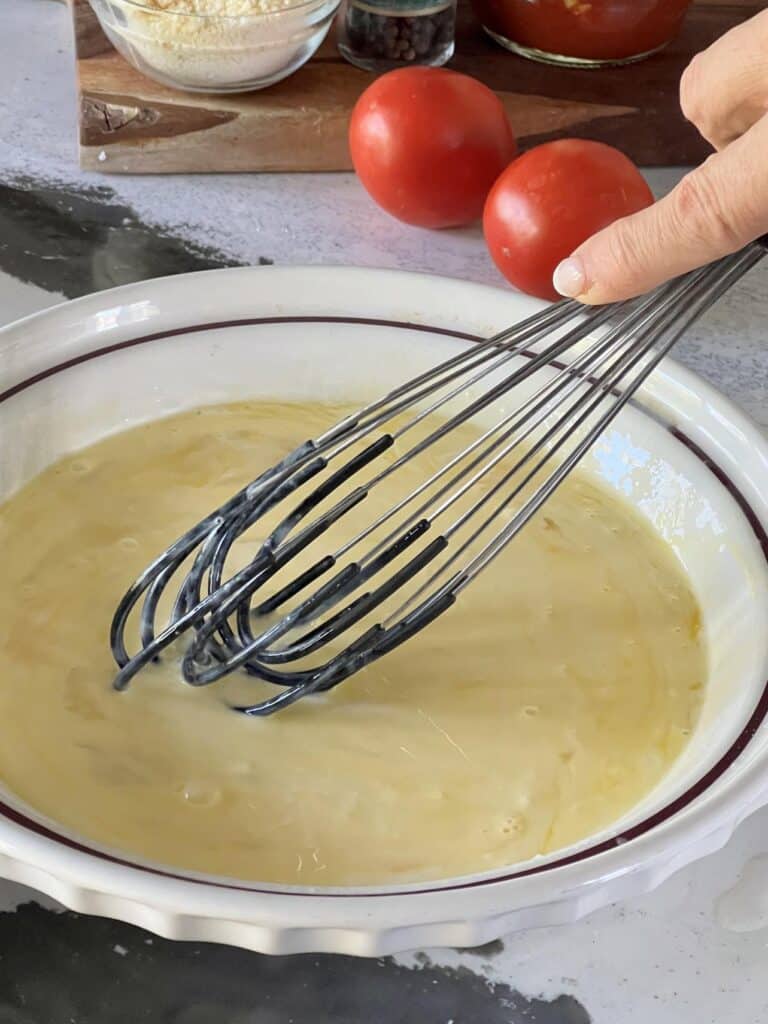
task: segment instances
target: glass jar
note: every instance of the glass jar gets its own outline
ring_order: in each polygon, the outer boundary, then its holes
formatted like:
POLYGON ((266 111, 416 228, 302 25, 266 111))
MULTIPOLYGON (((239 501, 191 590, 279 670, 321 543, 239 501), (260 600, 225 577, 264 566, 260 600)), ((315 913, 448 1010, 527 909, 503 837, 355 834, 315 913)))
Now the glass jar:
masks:
POLYGON ((544 62, 580 66, 620 65, 640 60, 659 50, 674 38, 681 26, 692 0, 472 0, 474 10, 486 32, 501 45, 524 56, 544 62))
POLYGON ((441 66, 453 57, 456 16, 456 0, 345 0, 338 22, 338 47, 342 55, 353 64, 366 70, 383 71, 410 65, 441 66))

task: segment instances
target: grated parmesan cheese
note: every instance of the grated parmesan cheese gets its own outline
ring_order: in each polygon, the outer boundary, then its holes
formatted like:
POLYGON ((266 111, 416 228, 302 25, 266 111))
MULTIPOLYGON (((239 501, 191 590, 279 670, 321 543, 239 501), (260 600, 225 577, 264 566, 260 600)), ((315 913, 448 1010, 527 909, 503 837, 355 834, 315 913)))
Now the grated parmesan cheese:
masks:
POLYGON ((216 91, 252 88, 275 81, 294 70, 309 57, 324 36, 336 5, 335 0, 318 0, 314 3, 303 0, 143 0, 132 3, 125 0, 109 0, 107 7, 113 14, 104 26, 115 44, 131 62, 150 76, 184 88, 216 91))

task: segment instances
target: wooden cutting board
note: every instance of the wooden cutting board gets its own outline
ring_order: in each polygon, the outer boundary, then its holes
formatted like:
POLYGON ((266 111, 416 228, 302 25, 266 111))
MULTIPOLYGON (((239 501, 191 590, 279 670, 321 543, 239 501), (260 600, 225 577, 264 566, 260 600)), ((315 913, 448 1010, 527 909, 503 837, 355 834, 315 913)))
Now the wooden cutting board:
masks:
MULTIPOLYGON (((268 89, 256 93, 221 96, 182 93, 155 83, 128 66, 104 36, 87 0, 72 0, 79 90, 80 163, 84 168, 109 173, 143 173, 347 170, 350 166, 346 140, 348 118, 354 102, 373 77, 349 65, 336 51, 333 29, 317 55, 294 76, 268 89)), ((479 78, 494 89, 506 105, 519 140, 525 147, 568 134, 605 141, 621 148, 640 165, 686 165, 701 161, 708 149, 682 117, 676 100, 679 76, 692 55, 734 25, 763 9, 763 2, 699 0, 692 9, 680 38, 662 53, 642 63, 624 68, 578 70, 542 65, 513 56, 491 42, 477 26, 467 2, 460 0, 456 54, 450 66, 479 78)))

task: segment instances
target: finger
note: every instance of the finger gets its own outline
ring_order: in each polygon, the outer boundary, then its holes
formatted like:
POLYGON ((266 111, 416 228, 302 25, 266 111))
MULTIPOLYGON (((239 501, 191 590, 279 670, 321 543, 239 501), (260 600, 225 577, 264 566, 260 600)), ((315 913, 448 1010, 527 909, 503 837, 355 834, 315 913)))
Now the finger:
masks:
POLYGON ((749 130, 768 109, 768 9, 726 33, 706 50, 696 56, 686 69, 681 79, 680 100, 683 113, 715 149, 722 149, 749 130))
POLYGON ((768 119, 767 115, 738 140, 685 177, 673 191, 654 205, 630 217, 617 221, 588 240, 557 268, 554 277, 555 289, 562 294, 593 305, 637 296, 670 279, 737 250, 768 231, 768 119))

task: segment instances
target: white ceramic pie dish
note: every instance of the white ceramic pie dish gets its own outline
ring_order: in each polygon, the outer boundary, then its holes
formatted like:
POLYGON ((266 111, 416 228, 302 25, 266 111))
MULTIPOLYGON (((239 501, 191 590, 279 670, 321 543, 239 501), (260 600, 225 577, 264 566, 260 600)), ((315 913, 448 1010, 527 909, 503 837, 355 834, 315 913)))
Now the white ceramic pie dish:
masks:
MULTIPOLYGON (((702 717, 686 751, 660 786, 610 830, 544 859, 477 876, 395 888, 318 889, 250 884, 191 875, 98 846, 23 807, 10 793, 0 793, 0 874, 43 891, 73 909, 120 918, 170 937, 225 942, 270 953, 325 951, 373 955, 425 946, 472 946, 517 929, 571 921, 600 906, 651 889, 682 866, 722 846, 740 820, 768 801, 768 484, 768 443, 737 409, 700 380, 668 360, 641 394, 643 407, 628 408, 590 459, 590 468, 639 508, 677 551, 700 599, 710 658, 709 686, 702 717)), ((331 268, 295 269, 258 268, 209 272, 132 285, 56 307, 0 330, 0 498, 60 455, 131 424, 196 405, 247 397, 365 399, 456 349, 534 311, 541 304, 511 292, 413 274, 331 268)))

